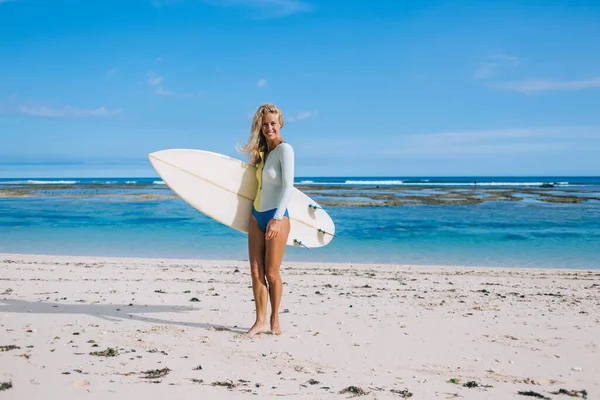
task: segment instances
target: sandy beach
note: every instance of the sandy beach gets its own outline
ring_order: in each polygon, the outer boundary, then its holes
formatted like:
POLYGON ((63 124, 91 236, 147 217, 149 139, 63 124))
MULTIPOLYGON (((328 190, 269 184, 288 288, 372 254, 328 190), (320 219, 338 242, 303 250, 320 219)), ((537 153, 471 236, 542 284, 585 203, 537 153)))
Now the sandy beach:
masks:
POLYGON ((600 270, 577 270, 332 264, 284 262, 283 267, 282 336, 266 334, 250 339, 242 335, 253 323, 254 306, 247 262, 43 256, 0 254, 0 382, 2 399, 50 398, 55 399, 158 398, 199 399, 259 398, 338 399, 354 397, 368 399, 455 399, 600 398, 600 270))

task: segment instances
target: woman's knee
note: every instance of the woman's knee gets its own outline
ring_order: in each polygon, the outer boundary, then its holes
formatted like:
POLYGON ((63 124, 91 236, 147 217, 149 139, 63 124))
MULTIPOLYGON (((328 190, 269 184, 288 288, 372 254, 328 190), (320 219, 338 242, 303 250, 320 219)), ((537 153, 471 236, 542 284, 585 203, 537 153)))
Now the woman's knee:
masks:
POLYGON ((266 279, 270 286, 271 285, 272 285, 279 282, 281 279, 280 274, 278 270, 272 271, 274 270, 271 270, 266 272, 266 279))
POLYGON ((253 281, 259 281, 264 282, 265 280, 265 274, 264 267, 260 265, 257 263, 251 263, 251 276, 253 281))

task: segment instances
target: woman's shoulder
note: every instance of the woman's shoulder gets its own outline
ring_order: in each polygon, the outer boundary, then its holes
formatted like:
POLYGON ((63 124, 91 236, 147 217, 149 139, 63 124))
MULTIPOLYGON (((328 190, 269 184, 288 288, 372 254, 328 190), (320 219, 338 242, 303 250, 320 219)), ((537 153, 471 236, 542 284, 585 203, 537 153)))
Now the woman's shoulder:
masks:
POLYGON ((293 152, 293 147, 290 143, 286 142, 283 142, 278 146, 282 152, 293 152))
POLYGON ((286 159, 293 160, 294 158, 294 151, 292 145, 286 142, 282 142, 278 147, 280 160, 286 159))

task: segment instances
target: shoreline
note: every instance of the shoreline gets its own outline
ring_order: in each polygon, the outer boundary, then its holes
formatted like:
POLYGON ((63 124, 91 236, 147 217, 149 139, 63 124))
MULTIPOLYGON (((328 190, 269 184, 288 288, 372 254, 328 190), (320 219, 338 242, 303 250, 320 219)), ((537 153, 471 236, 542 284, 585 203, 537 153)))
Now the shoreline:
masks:
POLYGON ((171 395, 188 400, 204 394, 210 398, 274 398, 284 396, 294 399, 339 399, 365 392, 361 399, 397 399, 412 393, 411 399, 455 398, 526 399, 517 392, 533 391, 554 399, 568 398, 553 392, 585 390, 591 400, 600 392, 598 356, 600 351, 600 270, 579 270, 455 267, 366 264, 283 262, 284 291, 280 311, 284 335, 262 334, 250 340, 242 335, 253 324, 254 308, 247 262, 0 254, 0 329, 4 351, 0 351, 0 382, 13 385, 1 393, 4 399, 22 399, 52 393, 52 398, 70 399, 136 396, 155 398, 171 395))
MULTIPOLYGON (((431 272, 447 269, 452 270, 460 270, 471 269, 495 271, 516 271, 521 270, 531 272, 543 272, 548 271, 566 273, 575 271, 579 272, 600 273, 600 267, 596 268, 581 268, 577 267, 571 268, 539 267, 513 266, 453 265, 409 264, 379 262, 375 263, 357 262, 302 261, 296 261, 292 260, 286 261, 284 256, 281 266, 283 271, 286 265, 296 265, 319 266, 343 268, 349 266, 353 268, 407 268, 410 270, 417 270, 422 269, 431 272)), ((4 253, 0 252, 0 264, 3 258, 7 258, 15 257, 25 259, 30 257, 32 258, 65 260, 68 259, 78 259, 80 262, 105 260, 110 261, 122 261, 151 263, 156 262, 183 263, 197 263, 201 264, 206 263, 229 264, 233 263, 238 264, 248 264, 248 259, 226 259, 159 257, 115 256, 99 256, 56 254, 14 253, 4 253)))

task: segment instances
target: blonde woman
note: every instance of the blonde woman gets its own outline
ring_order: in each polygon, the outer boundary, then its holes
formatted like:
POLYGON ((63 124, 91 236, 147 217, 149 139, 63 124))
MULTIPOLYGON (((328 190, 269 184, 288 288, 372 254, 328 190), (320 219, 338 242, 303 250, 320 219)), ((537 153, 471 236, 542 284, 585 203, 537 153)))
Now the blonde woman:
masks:
POLYGON ((290 230, 289 214, 287 208, 292 193, 294 176, 294 152, 292 146, 283 140, 280 131, 284 124, 283 115, 278 106, 268 103, 260 106, 256 112, 252 122, 250 139, 242 151, 249 155, 251 165, 257 166, 256 176, 258 181, 258 187, 249 224, 248 237, 249 257, 256 312, 256 321, 247 334, 251 337, 257 334, 268 332, 267 315, 267 303, 270 297, 271 312, 270 323, 270 333, 277 335, 282 333, 279 318, 279 308, 282 292, 282 283, 280 275, 280 267, 290 230))

